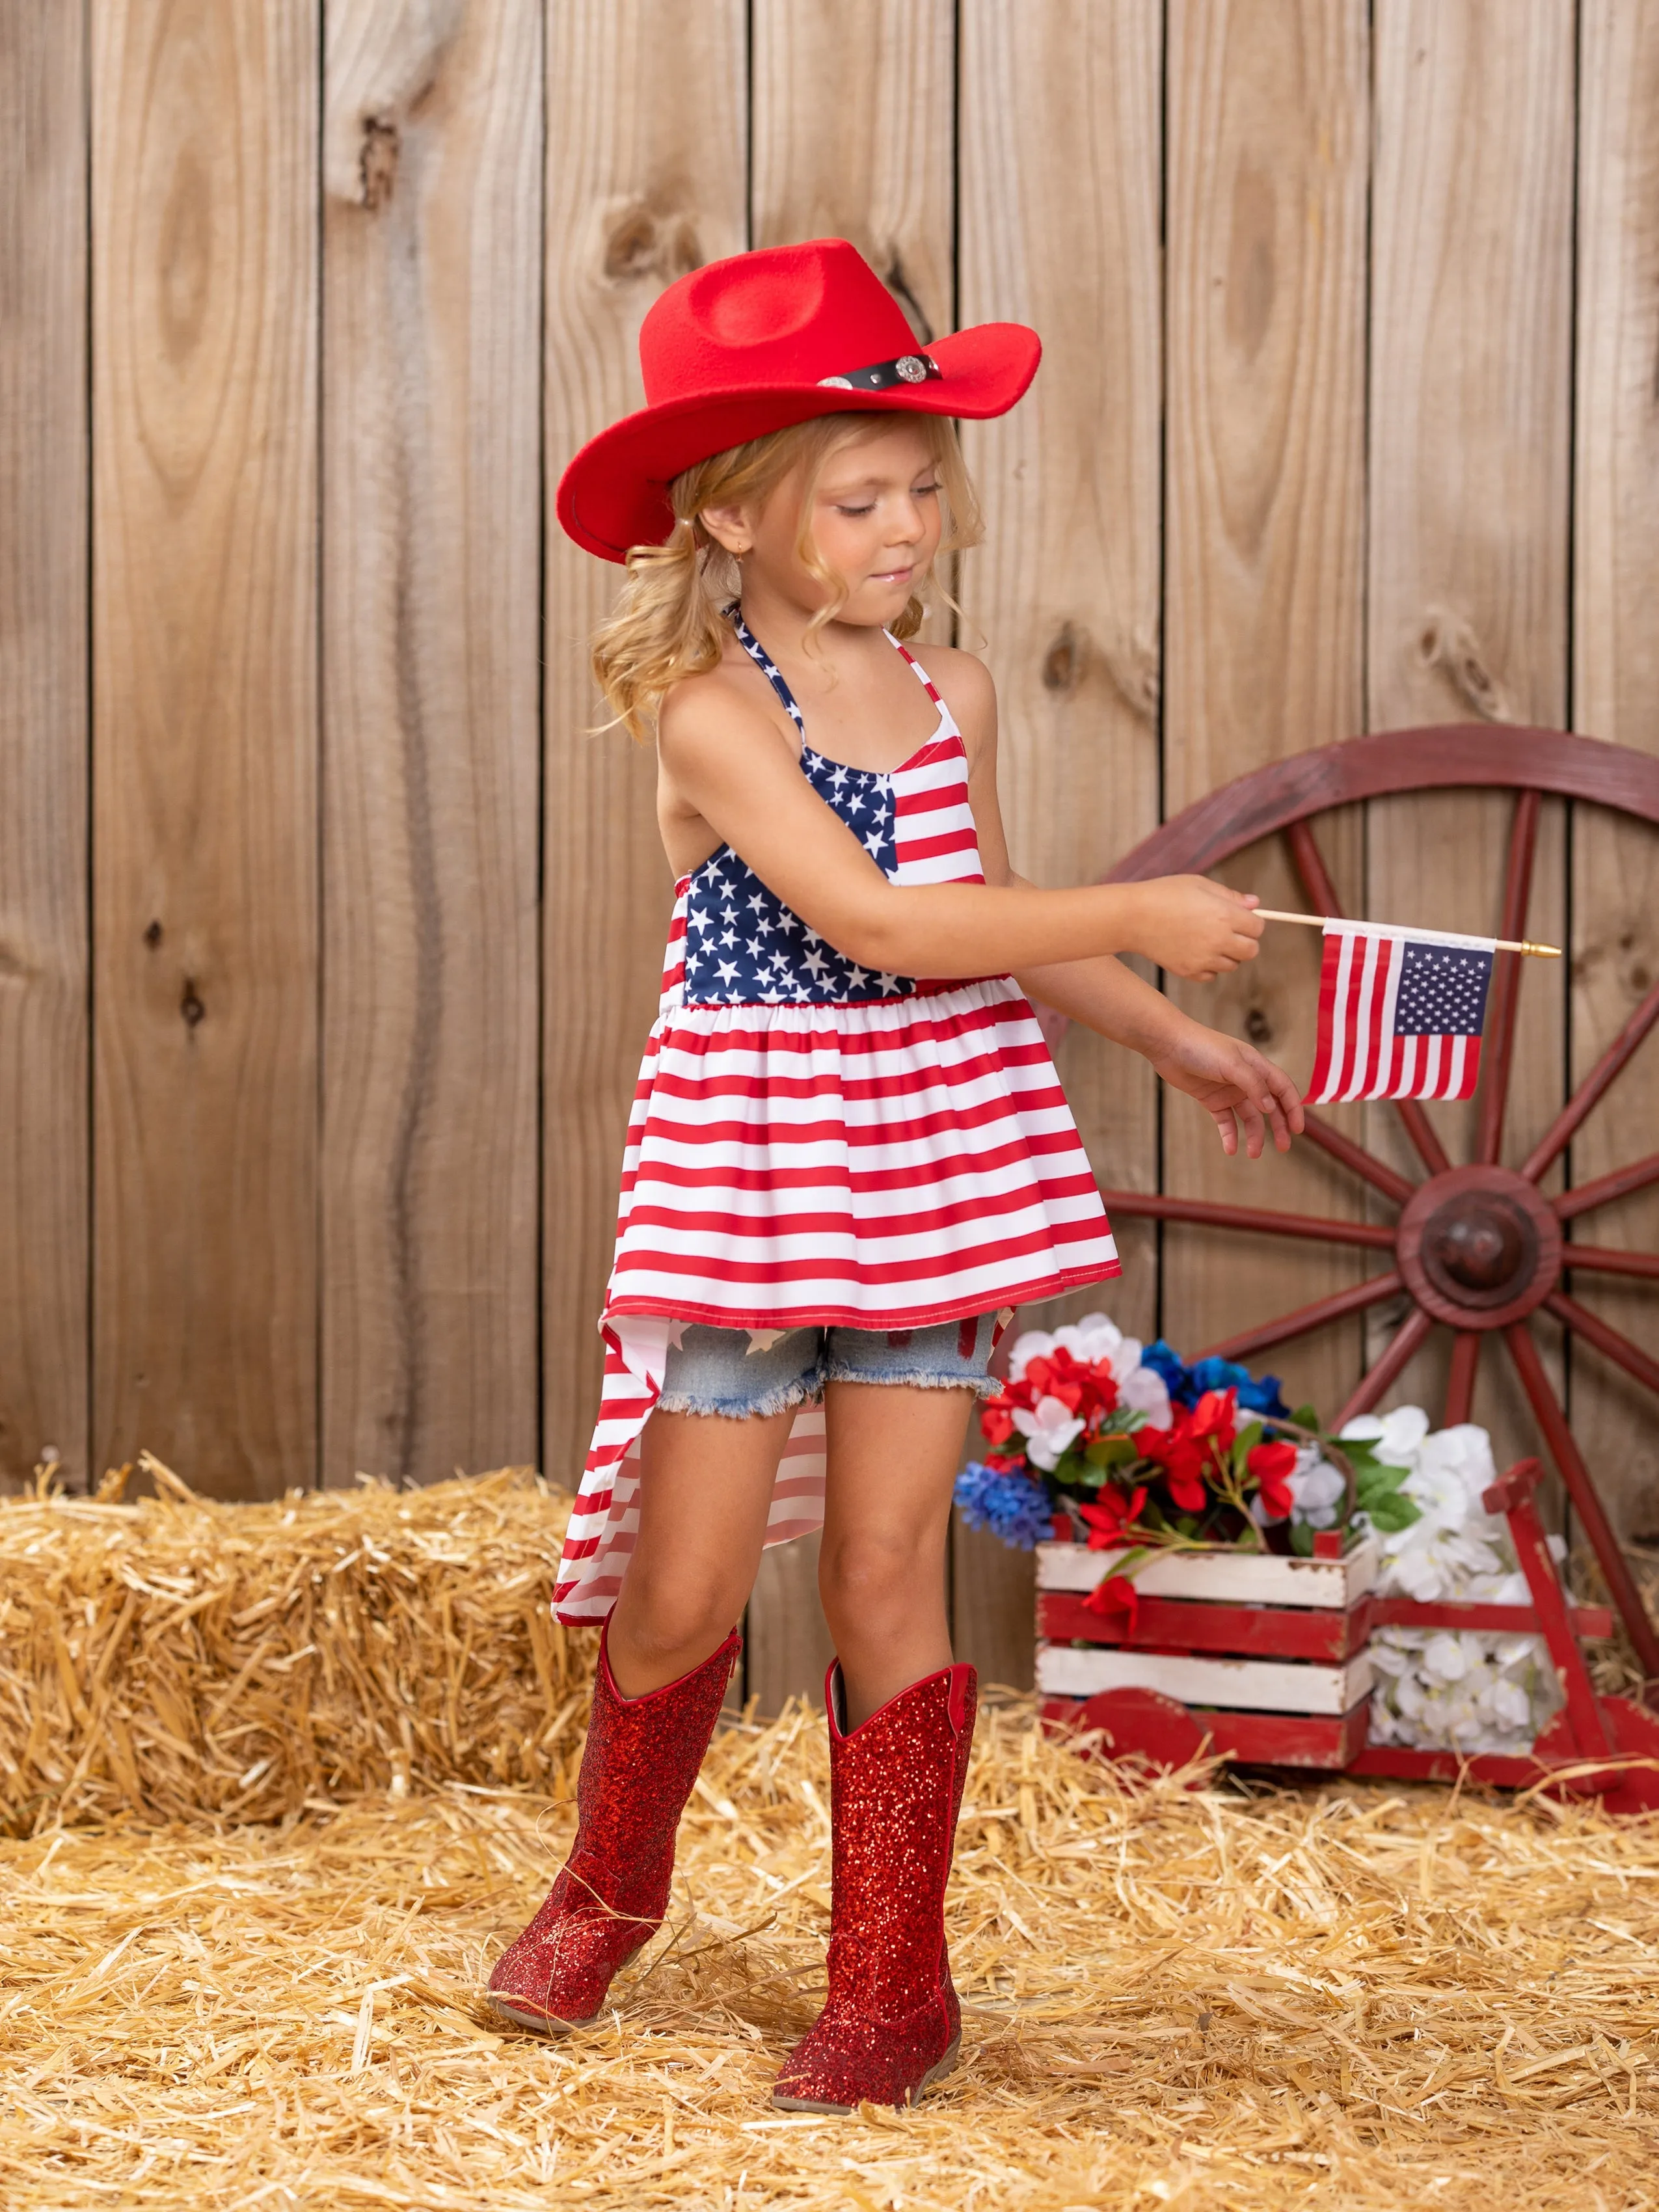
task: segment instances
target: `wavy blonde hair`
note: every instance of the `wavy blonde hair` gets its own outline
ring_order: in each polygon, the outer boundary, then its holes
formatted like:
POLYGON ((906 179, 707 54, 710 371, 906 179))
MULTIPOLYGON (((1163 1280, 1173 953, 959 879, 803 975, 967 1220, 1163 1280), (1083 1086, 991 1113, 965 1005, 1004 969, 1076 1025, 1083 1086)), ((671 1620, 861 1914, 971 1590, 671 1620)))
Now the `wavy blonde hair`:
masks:
MULTIPOLYGON (((712 507, 765 501, 798 466, 804 471, 798 556, 827 594, 807 629, 807 643, 846 604, 848 586, 823 560, 811 538, 811 514, 818 477, 831 455, 900 421, 921 427, 939 474, 945 512, 939 553, 959 551, 981 542, 982 525, 976 495, 963 462, 953 420, 936 416, 884 410, 823 416, 746 442, 697 464, 672 480, 668 489, 676 520, 665 544, 633 547, 627 555, 627 577, 612 614, 596 632, 592 650, 592 672, 615 716, 637 740, 648 738, 661 698, 675 683, 716 666, 731 629, 720 610, 738 594, 737 564, 703 526, 700 515, 712 507)), ((926 615, 926 599, 915 592, 891 629, 902 639, 915 634, 926 615)), ((923 583, 954 609, 957 603, 932 571, 923 583)))

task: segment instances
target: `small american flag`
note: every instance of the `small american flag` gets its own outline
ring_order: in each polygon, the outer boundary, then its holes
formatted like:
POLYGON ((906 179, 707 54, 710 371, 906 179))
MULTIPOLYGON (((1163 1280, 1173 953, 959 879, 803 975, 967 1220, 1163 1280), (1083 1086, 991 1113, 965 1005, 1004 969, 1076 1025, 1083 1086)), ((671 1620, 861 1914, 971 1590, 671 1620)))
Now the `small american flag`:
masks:
POLYGON ((1325 927, 1316 1066, 1307 1097, 1312 1105, 1359 1099, 1464 1099, 1474 1093, 1479 1074, 1480 1044, 1495 947, 1491 939, 1417 936, 1409 932, 1331 921, 1325 927))

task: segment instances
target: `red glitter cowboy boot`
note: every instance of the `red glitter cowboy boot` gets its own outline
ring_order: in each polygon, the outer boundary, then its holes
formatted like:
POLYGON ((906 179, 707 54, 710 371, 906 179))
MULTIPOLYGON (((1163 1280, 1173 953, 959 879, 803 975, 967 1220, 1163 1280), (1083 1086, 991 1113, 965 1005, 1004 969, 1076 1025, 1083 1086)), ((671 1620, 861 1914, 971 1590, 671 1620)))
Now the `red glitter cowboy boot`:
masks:
POLYGON ((551 2035, 593 2024, 614 1976, 659 1927, 670 1894, 677 1829, 716 1723, 742 1640, 735 1630, 713 1655, 680 1679, 635 1699, 623 1698, 610 1671, 605 1636, 601 1636, 589 1729, 577 1786, 578 1829, 572 1852, 537 1915, 497 1962, 487 1985, 490 2004, 522 2026, 551 2035))
POLYGON ((944 1929, 944 1904, 976 1709, 975 1670, 960 1663, 911 1685, 849 1734, 842 1733, 843 1692, 837 1662, 825 1680, 831 1758, 833 1901, 827 2002, 818 2021, 787 2061, 771 2101, 781 2108, 847 2113, 862 2100, 903 2107, 955 2065, 960 2042, 960 2011, 950 1973, 944 1929))

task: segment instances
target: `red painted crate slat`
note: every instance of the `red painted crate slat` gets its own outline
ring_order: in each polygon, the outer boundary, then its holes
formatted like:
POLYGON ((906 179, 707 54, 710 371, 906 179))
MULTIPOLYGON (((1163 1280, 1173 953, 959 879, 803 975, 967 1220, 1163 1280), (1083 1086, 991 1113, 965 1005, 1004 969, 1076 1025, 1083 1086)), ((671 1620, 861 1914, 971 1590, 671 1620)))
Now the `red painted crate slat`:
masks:
MULTIPOLYGON (((1209 1753, 1237 1763, 1336 1769, 1350 1767, 1365 1743, 1369 1701, 1358 1705, 1340 1718, 1188 1707, 1192 1719, 1210 1740, 1209 1753)), ((1039 1709, 1042 1719, 1054 1727, 1070 1729, 1088 1726, 1083 1712, 1089 1699, 1054 1698, 1043 1700, 1039 1709)))
POLYGON ((1053 1591, 1038 1593, 1037 1634, 1051 1642, 1082 1642, 1105 1646, 1247 1656, 1342 1662, 1362 1648, 1369 1635, 1370 1619, 1367 1600, 1347 1610, 1240 1606, 1211 1601, 1143 1597, 1132 1626, 1127 1613, 1105 1617, 1087 1609, 1082 1594, 1053 1591))

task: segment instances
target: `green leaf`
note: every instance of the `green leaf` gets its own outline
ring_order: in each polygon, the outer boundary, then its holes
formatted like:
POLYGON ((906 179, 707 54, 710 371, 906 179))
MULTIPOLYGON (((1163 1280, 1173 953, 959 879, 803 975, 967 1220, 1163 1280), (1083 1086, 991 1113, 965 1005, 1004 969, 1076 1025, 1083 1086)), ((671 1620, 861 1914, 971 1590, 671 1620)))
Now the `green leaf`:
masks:
POLYGON ((1251 1423, 1239 1431, 1234 1444, 1234 1462, 1236 1468, 1242 1471, 1249 1450, 1261 1443, 1263 1434, 1263 1424, 1259 1420, 1251 1423))
POLYGON ((1421 1517, 1420 1510, 1413 1501, 1403 1496, 1394 1495, 1382 1498, 1376 1504, 1365 1508, 1376 1527, 1385 1533, 1395 1533, 1413 1524, 1421 1517))
POLYGON ((1293 1423, 1301 1427, 1318 1432, 1320 1425, 1316 1410, 1310 1405, 1304 1405, 1296 1408, 1291 1417, 1293 1423))
POLYGON ((1089 1443, 1083 1455, 1092 1466, 1103 1468, 1127 1464, 1139 1456, 1132 1442, 1127 1435, 1113 1433, 1099 1435, 1089 1443))
POLYGON ((1307 1523, 1292 1523, 1290 1533, 1290 1539, 1293 1553, 1300 1557, 1310 1558, 1313 1556, 1315 1531, 1307 1523))

